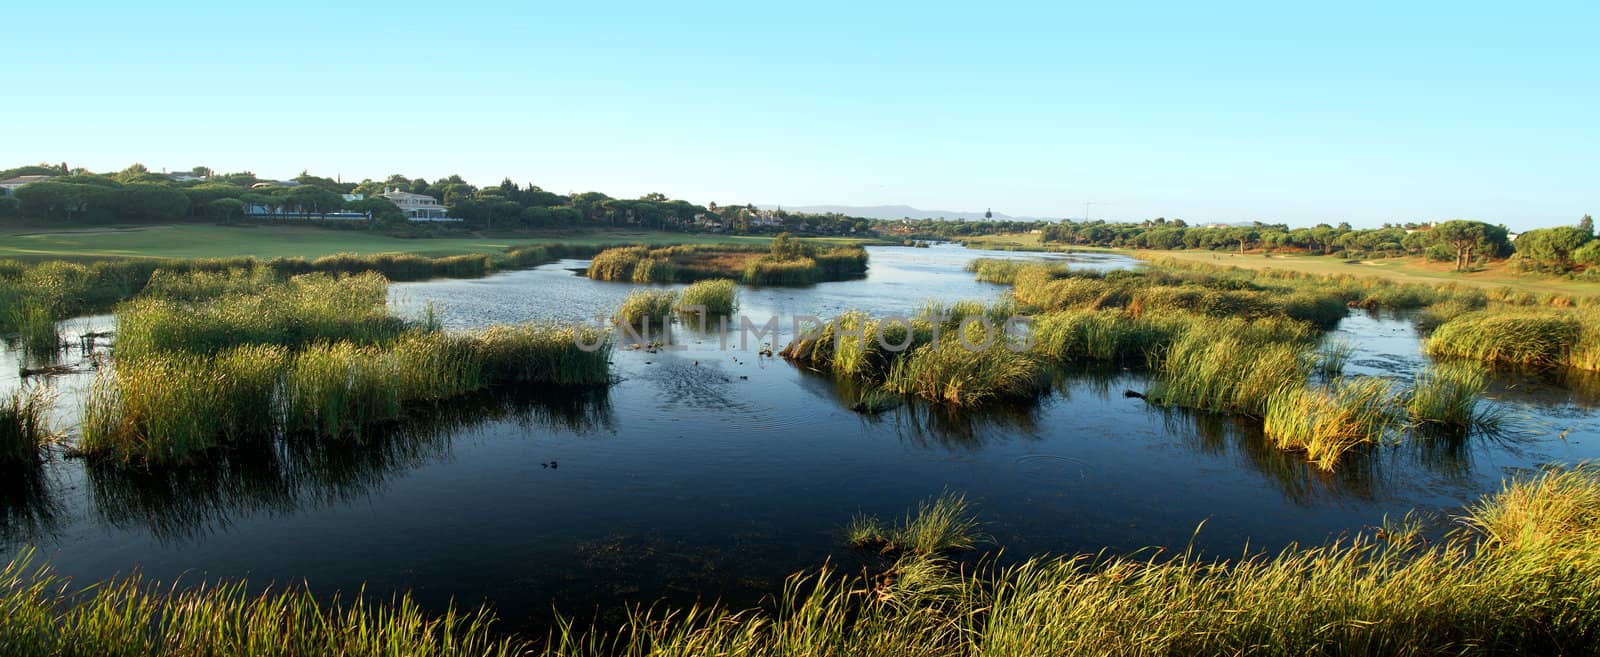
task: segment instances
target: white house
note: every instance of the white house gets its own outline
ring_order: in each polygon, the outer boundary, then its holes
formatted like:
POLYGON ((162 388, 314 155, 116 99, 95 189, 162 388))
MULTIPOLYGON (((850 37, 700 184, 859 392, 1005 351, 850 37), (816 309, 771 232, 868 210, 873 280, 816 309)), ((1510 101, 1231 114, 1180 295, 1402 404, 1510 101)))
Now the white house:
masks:
POLYGON ((11 195, 16 189, 25 185, 48 180, 54 177, 50 175, 24 175, 2 180, 0 180, 0 195, 7 196, 11 195))
POLYGON ((409 221, 459 221, 448 217, 446 207, 436 199, 427 195, 404 192, 397 188, 393 188, 380 195, 392 202, 403 212, 409 221))

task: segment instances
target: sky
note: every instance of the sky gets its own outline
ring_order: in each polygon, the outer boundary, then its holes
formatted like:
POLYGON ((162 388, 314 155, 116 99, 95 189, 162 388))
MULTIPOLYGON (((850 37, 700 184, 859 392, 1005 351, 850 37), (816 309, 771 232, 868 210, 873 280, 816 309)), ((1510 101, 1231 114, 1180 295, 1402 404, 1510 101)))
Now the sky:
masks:
POLYGON ((1351 2, 1339 3, 842 3, 304 2, 271 3, 18 3, 5 9, 0 51, 0 168, 43 161, 113 171, 138 161, 155 170, 205 166, 281 179, 308 172, 342 179, 461 176, 483 186, 508 178, 558 192, 601 191, 620 198, 658 192, 699 203, 910 205, 925 209, 994 211, 1016 216, 1082 217, 1135 221, 1159 216, 1196 222, 1260 220, 1298 225, 1473 218, 1521 229, 1571 223, 1600 209, 1600 3, 1351 2))

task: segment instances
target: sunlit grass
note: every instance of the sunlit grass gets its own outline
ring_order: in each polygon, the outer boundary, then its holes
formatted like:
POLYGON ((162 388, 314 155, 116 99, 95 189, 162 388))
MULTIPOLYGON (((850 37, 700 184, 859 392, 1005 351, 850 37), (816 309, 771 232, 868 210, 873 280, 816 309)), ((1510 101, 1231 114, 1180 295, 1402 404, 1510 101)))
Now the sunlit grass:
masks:
POLYGON ((1380 444, 1391 430, 1398 427, 1395 396, 1391 384, 1383 379, 1363 377, 1355 379, 1337 379, 1324 386, 1306 387, 1286 386, 1267 398, 1264 420, 1264 433, 1279 448, 1305 452, 1309 460, 1324 470, 1332 470, 1344 454, 1363 446, 1380 444))
POLYGON ((9 397, 0 398, 0 465, 34 462, 40 457, 40 451, 55 435, 50 423, 49 410, 52 400, 51 392, 42 386, 34 385, 16 389, 9 397))

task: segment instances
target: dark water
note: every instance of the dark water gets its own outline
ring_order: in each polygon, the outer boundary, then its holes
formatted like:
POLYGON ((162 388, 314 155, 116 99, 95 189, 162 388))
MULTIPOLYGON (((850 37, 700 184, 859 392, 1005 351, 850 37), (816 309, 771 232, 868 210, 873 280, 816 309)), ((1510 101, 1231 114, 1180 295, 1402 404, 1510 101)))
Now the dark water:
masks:
MULTIPOLYGON (((40 474, 0 473, 0 556, 32 544, 66 574, 92 579, 138 569, 158 578, 250 577, 255 583, 305 581, 318 590, 413 590, 427 605, 488 600, 512 623, 536 623, 553 608, 585 615, 627 603, 719 597, 746 604, 776 590, 785 574, 832 560, 849 565, 855 557, 841 547, 840 528, 857 512, 894 516, 943 490, 964 491, 976 504, 988 534, 1011 555, 1188 545, 1224 555, 1329 539, 1416 509, 1442 516, 1499 487, 1505 475, 1544 464, 1574 462, 1600 455, 1599 397, 1591 384, 1510 377, 1497 381, 1492 396, 1516 414, 1515 432, 1496 439, 1419 441, 1352 460, 1330 475, 1265 446, 1249 422, 1152 408, 1121 393, 1147 386, 1142 376, 1122 371, 1068 372, 1042 404, 957 418, 912 406, 869 418, 851 412, 833 382, 748 350, 722 350, 714 337, 680 335, 687 351, 617 351, 614 368, 622 380, 607 390, 577 394, 535 389, 477 397, 444 409, 422 411, 378 444, 355 447, 299 444, 236 454, 201 469, 142 474, 93 469, 57 458, 40 474)), ((800 314, 827 317, 852 307, 878 313, 910 313, 928 299, 993 299, 1004 288, 975 282, 961 267, 971 257, 1015 255, 935 246, 930 249, 874 248, 868 279, 806 288, 742 289, 742 312, 757 322, 800 314)), ((535 319, 582 321, 613 308, 633 287, 573 276, 574 261, 477 280, 395 284, 390 296, 405 314, 435 305, 452 329, 535 319)), ((1357 346, 1350 372, 1406 378, 1424 362, 1409 321, 1352 315, 1334 335, 1357 346)), ((57 377, 63 421, 70 425, 88 374, 57 377)), ((1119 257, 1074 255, 1075 267, 1132 266, 1119 257)), ((7 351, 0 366, 9 378, 20 356, 7 351)), ((103 316, 70 322, 77 329, 106 325, 103 316)))

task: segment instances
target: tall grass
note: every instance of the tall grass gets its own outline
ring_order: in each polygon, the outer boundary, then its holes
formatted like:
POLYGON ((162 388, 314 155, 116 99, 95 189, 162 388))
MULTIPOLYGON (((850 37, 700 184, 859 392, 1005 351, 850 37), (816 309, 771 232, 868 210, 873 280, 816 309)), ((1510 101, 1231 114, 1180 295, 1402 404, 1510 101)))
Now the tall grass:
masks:
POLYGON ((1503 424, 1503 414, 1494 408, 1486 406, 1483 396, 1487 386, 1487 370, 1480 365, 1468 362, 1448 362, 1435 364, 1417 374, 1413 385, 1406 395, 1405 406, 1409 418, 1416 424, 1442 427, 1454 430, 1495 430, 1503 424))
MULTIPOLYGON (((904 521, 906 550, 885 569, 850 575, 829 567, 794 576, 761 608, 735 612, 719 605, 634 608, 619 630, 562 618, 542 645, 492 637, 492 617, 485 611, 429 617, 404 596, 386 604, 336 598, 323 605, 301 587, 255 595, 242 584, 218 583, 191 589, 159 586, 136 578, 112 580, 87 588, 69 583, 25 553, 0 570, 0 646, 22 655, 544 655, 548 657, 874 655, 1012 656, 1017 655, 1299 655, 1590 654, 1600 634, 1600 469, 1583 466, 1514 482, 1470 508, 1457 529, 1431 544, 1409 539, 1412 533, 1362 534, 1317 546, 1215 559, 1193 552, 1038 557, 1008 566, 991 557, 964 568, 938 556, 948 547, 977 544, 971 512, 952 495, 925 503, 904 521)), ((862 518, 860 535, 902 533, 862 518)))
POLYGON ((35 462, 40 456, 40 450, 53 438, 54 433, 50 425, 49 408, 52 400, 49 391, 41 386, 29 386, 13 391, 11 395, 0 400, 0 465, 35 462))
POLYGON ((847 538, 854 547, 872 549, 886 553, 909 552, 932 556, 976 548, 981 539, 980 525, 964 495, 947 491, 937 497, 924 500, 895 526, 887 526, 875 516, 856 516, 846 530, 847 538))
POLYGON ((10 323, 18 332, 18 341, 24 353, 34 358, 48 359, 61 350, 61 339, 56 327, 56 314, 47 304, 37 299, 22 300, 10 309, 10 323))
POLYGON ((508 657, 527 653, 525 643, 495 637, 493 616, 487 611, 460 612, 453 608, 432 617, 407 595, 386 602, 372 602, 363 595, 324 602, 301 586, 257 592, 244 582, 205 584, 190 589, 168 586, 136 576, 114 579, 84 588, 45 566, 36 566, 32 552, 25 551, 0 570, 0 651, 7 655, 87 657, 166 655, 262 656, 319 655, 404 655, 410 657, 508 657))
POLYGON ((1048 389, 1048 378, 1041 362, 1031 353, 1013 349, 1002 334, 987 346, 980 346, 984 338, 973 336, 966 345, 954 334, 933 343, 925 344, 894 360, 882 384, 884 390, 958 408, 969 408, 996 401, 1034 398, 1048 389))
POLYGON ((1426 351, 1432 356, 1440 358, 1463 358, 1498 364, 1543 367, 1586 364, 1570 360, 1575 348, 1581 351, 1594 348, 1587 339, 1579 346, 1580 338, 1587 338, 1590 334, 1578 316, 1569 312, 1523 311, 1519 312, 1480 312, 1464 314, 1440 325, 1426 342, 1426 351))
POLYGON ((1397 424, 1394 393, 1389 382, 1382 379, 1363 377, 1355 379, 1337 379, 1321 387, 1282 387, 1267 399, 1264 420, 1264 432, 1279 448, 1304 451, 1310 460, 1323 470, 1332 470, 1343 455, 1361 446, 1379 444, 1397 424))
POLYGON ((293 348, 318 341, 344 340, 372 344, 394 339, 408 330, 405 322, 387 313, 387 281, 374 273, 336 278, 319 274, 294 277, 281 285, 268 287, 258 293, 229 295, 195 304, 161 298, 143 298, 126 303, 116 311, 116 358, 131 358, 176 351, 206 354, 243 344, 273 344, 293 348))
POLYGON ((736 282, 729 279, 716 279, 697 282, 682 290, 677 301, 677 308, 679 312, 693 315, 699 312, 696 308, 701 308, 706 315, 715 316, 731 316, 738 306, 738 290, 736 282))
POLYGON ((964 266, 966 271, 974 273, 976 281, 1008 285, 1013 284, 1018 273, 1028 267, 1054 267, 1064 271, 1069 267, 1064 264, 1051 264, 1038 260, 1034 260, 999 258, 975 258, 964 266))
POLYGON ((1239 413, 1256 417, 1264 417, 1270 397, 1285 389, 1303 389, 1310 372, 1300 344, 1268 341, 1229 333, 1222 327, 1216 327, 1223 330, 1191 330, 1175 341, 1165 354, 1159 356, 1158 379, 1147 398, 1157 403, 1211 411, 1239 413))
POLYGON ((275 394, 279 375, 290 359, 286 348, 270 345, 243 345, 209 357, 183 353, 162 354, 124 360, 98 374, 85 401, 78 449, 85 454, 111 456, 125 461, 164 462, 186 461, 227 441, 272 435, 275 424, 275 394))
POLYGON ((592 326, 574 327, 540 324, 525 324, 514 326, 497 326, 486 329, 473 336, 473 349, 482 362, 482 379, 490 385, 519 385, 590 386, 610 383, 609 361, 614 348, 611 338, 592 326))
POLYGON ((662 325, 669 319, 677 300, 677 293, 669 290, 645 289, 636 289, 629 294, 620 305, 614 315, 616 321, 642 330, 653 326, 662 325))

